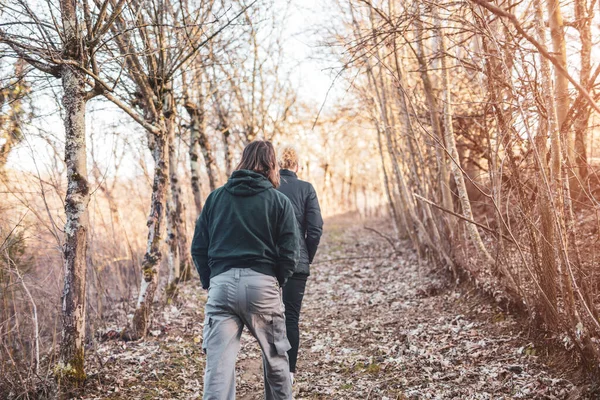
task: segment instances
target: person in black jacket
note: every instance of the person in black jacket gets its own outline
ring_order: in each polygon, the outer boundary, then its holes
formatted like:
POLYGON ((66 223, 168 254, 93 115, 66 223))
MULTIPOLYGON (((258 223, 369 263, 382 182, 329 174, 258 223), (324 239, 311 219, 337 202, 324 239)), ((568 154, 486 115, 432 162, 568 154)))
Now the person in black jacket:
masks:
POLYGON ((309 265, 313 262, 322 234, 323 222, 318 201, 315 190, 311 184, 297 178, 298 164, 297 152, 291 147, 284 147, 280 155, 280 182, 279 191, 286 195, 291 201, 293 205, 301 240, 300 247, 300 259, 296 270, 283 290, 283 299, 285 308, 287 336, 292 348, 288 351, 291 376, 293 381, 296 368, 297 357, 299 348, 299 320, 302 302, 308 277, 310 273, 309 265))
POLYGON ((299 238, 293 207, 289 199, 275 189, 280 184, 275 151, 270 142, 256 141, 249 144, 244 150, 241 161, 225 185, 210 194, 197 221, 191 251, 203 288, 208 289, 202 345, 207 357, 204 382, 204 399, 235 399, 235 362, 240 345, 242 330, 245 325, 260 344, 263 354, 266 399, 293 399, 287 352, 291 347, 286 337, 284 310, 280 289, 294 272, 299 258, 299 238))

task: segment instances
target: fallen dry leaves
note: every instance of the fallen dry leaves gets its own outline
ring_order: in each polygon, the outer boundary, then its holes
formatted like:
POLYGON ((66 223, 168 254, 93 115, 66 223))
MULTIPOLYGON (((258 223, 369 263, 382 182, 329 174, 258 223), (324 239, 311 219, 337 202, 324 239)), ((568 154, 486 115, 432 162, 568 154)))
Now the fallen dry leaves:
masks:
MULTIPOLYGON (((295 389, 295 399, 573 399, 594 398, 591 386, 578 387, 542 363, 538 350, 526 337, 527 327, 471 291, 449 287, 446 279, 420 263, 407 244, 398 244, 396 252, 380 237, 346 221, 328 221, 324 240, 307 286, 301 324, 301 345, 295 389)), ((176 302, 156 312, 155 326, 146 341, 130 342, 109 340, 99 344, 88 355, 90 377, 83 398, 128 399, 201 399, 204 358, 201 348, 204 294, 195 279, 183 286, 176 302)), ((254 341, 245 331, 237 366, 237 391, 239 399, 262 399, 262 377, 260 351, 254 341)))

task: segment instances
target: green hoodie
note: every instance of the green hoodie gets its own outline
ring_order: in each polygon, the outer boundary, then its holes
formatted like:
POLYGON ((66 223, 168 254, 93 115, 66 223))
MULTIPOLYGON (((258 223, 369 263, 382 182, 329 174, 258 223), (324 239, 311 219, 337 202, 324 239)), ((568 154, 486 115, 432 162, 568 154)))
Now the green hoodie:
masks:
POLYGON ((258 272, 276 277, 282 287, 293 273, 299 259, 299 239, 293 207, 288 198, 276 190, 267 178, 260 174, 247 170, 239 170, 233 172, 226 185, 213 191, 207 199, 201 214, 197 221, 191 249, 192 257, 201 279, 203 288, 209 288, 211 278, 232 268, 250 268, 258 272))

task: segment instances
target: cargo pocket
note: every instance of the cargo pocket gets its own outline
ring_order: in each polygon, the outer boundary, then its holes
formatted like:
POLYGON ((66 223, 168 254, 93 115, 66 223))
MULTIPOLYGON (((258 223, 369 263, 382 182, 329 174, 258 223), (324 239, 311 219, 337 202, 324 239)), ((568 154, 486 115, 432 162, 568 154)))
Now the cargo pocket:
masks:
POLYGON ((210 332, 210 330, 212 327, 213 321, 211 317, 205 317, 205 319, 203 329, 202 348, 204 352, 204 354, 206 354, 207 344, 207 340, 209 336, 210 332))
POLYGON ((274 346, 276 350, 278 355, 285 355, 287 351, 291 349, 291 346, 287 338, 286 331, 285 318, 281 315, 273 315, 271 322, 271 330, 270 341, 274 346))

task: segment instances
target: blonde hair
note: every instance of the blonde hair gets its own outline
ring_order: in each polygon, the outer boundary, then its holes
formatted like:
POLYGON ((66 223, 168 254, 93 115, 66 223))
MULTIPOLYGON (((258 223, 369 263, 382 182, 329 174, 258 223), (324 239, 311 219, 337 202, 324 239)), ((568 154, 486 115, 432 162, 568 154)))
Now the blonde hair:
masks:
POLYGON ((295 169, 298 165, 298 156, 297 152, 295 148, 291 146, 283 146, 281 150, 280 156, 279 163, 280 168, 285 169, 291 170, 295 169))

